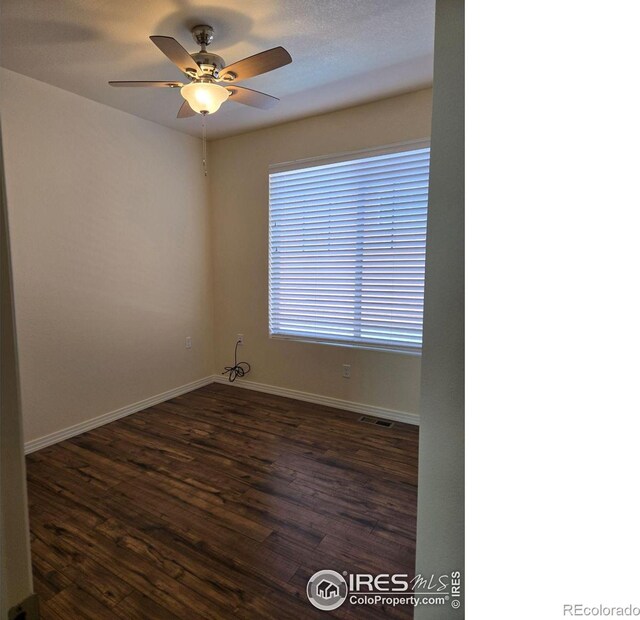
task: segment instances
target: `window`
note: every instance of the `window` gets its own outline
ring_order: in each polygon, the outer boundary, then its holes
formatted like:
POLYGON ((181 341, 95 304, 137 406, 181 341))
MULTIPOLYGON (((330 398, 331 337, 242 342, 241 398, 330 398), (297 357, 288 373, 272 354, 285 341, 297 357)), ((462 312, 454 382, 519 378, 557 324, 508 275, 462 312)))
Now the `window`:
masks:
POLYGON ((271 167, 269 176, 270 220, 269 326, 271 336, 330 343, 419 352, 422 345, 422 329, 430 149, 427 143, 422 142, 331 158, 316 159, 271 167))

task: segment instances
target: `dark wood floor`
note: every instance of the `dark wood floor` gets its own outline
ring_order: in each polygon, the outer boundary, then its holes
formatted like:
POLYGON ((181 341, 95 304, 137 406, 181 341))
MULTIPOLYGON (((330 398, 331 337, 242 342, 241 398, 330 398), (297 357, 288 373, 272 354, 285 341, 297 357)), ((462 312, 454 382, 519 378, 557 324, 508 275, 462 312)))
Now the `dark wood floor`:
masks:
MULTIPOLYGON (((43 619, 98 619, 291 618, 327 618, 330 614, 314 609, 307 600, 305 590, 308 578, 319 569, 355 572, 414 573, 418 428, 398 423, 390 430, 357 421, 360 415, 215 383, 27 456, 29 502, 35 591, 40 595, 43 619)), ((341 618, 412 618, 412 608, 353 607, 347 602, 332 615, 341 618)))

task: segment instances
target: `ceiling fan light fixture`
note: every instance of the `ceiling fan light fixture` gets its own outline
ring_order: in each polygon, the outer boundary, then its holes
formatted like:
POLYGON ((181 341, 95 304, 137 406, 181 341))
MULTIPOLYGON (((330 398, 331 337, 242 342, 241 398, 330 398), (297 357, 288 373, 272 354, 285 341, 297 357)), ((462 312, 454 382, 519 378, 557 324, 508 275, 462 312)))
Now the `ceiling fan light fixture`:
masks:
POLYGON ((194 112, 201 114, 210 114, 215 113, 228 98, 230 93, 223 87, 211 82, 199 81, 195 81, 186 85, 181 88, 181 94, 188 103, 194 112))

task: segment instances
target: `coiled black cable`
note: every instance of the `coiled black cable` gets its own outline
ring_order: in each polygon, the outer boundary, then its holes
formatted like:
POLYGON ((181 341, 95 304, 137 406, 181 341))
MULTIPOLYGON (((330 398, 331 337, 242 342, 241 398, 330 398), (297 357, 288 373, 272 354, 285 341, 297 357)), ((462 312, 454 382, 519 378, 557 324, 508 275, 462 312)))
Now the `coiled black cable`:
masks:
POLYGON ((237 350, 241 340, 238 340, 235 345, 234 360, 234 366, 229 367, 225 367, 225 372, 224 370, 223 375, 229 374, 229 381, 231 382, 235 381, 236 378, 245 376, 250 370, 250 364, 246 362, 242 362, 238 363, 237 358, 237 350))

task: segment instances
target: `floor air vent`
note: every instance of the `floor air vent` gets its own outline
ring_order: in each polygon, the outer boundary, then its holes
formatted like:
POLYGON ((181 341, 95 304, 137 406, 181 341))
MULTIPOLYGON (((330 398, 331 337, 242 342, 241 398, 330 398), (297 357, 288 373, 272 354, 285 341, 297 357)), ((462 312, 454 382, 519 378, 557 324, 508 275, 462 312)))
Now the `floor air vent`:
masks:
POLYGON ((392 428, 394 423, 388 420, 380 419, 367 416, 361 416, 359 419, 360 422, 371 424, 388 428, 392 428))

